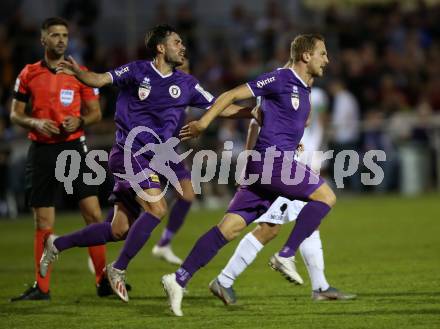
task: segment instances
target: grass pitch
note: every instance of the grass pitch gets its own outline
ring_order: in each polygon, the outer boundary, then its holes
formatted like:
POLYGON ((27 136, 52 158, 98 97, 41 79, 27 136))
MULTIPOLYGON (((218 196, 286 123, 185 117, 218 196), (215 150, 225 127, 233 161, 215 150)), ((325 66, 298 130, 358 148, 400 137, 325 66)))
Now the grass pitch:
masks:
MULTIPOLYGON (((225 247, 208 266, 198 272, 188 286, 189 294, 183 300, 183 319, 171 316, 160 282, 161 275, 174 271, 176 267, 155 259, 150 254, 152 246, 159 236, 162 226, 154 234, 145 247, 130 264, 127 280, 133 285, 129 303, 125 304, 116 298, 98 298, 95 293, 94 278, 87 269, 87 249, 75 249, 64 252, 54 266, 51 289, 52 301, 11 303, 7 300, 25 290, 23 284, 33 282, 33 224, 29 216, 13 221, 0 221, 0 260, 0 328, 149 328, 286 328, 400 328, 440 328, 440 195, 433 194, 409 199, 393 196, 362 197, 340 199, 336 207, 322 225, 321 234, 324 246, 327 276, 331 285, 360 295, 358 300, 343 302, 313 302, 310 298, 310 282, 300 287, 290 284, 267 266, 268 257, 280 248, 291 230, 291 225, 284 227, 280 236, 262 251, 253 265, 238 280, 235 286, 238 296, 238 306, 226 307, 207 290, 208 283, 223 267, 237 244, 238 239, 225 247)), ((197 238, 221 218, 223 211, 192 211, 184 227, 172 245, 179 256, 185 257, 197 238)), ((78 214, 60 214, 57 219, 56 230, 59 235, 82 227, 82 220, 78 214)), ((108 244, 108 261, 115 259, 122 243, 108 244)), ((299 260, 299 270, 306 280, 307 276, 305 268, 299 260)))

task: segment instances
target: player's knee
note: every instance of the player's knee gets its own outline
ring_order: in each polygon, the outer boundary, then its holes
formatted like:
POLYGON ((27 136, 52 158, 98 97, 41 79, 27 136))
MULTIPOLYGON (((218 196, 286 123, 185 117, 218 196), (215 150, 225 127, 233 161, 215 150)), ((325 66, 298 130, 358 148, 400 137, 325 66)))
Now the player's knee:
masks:
POLYGON ((239 236, 242 231, 246 226, 246 223, 241 219, 236 218, 232 217, 228 217, 228 215, 226 215, 224 219, 222 221, 218 226, 219 229, 222 234, 225 238, 226 240, 230 241, 234 239, 239 236))
POLYGON ((139 202, 144 212, 149 213, 158 218, 159 219, 161 219, 167 214, 168 210, 167 203, 164 198, 163 198, 156 202, 149 202, 142 200, 139 202))
POLYGON ((230 228, 223 229, 223 231, 220 227, 220 230, 222 234, 225 238, 226 240, 231 241, 238 237, 240 234, 241 232, 242 231, 236 228, 228 227, 230 228))
POLYGON ((112 235, 115 240, 123 240, 125 237, 129 229, 129 224, 127 223, 123 223, 113 224, 113 222, 111 227, 112 229, 112 235))
POLYGON ((158 203, 150 204, 149 209, 145 210, 150 213, 154 216, 160 219, 161 219, 167 214, 168 210, 168 208, 166 202, 156 202, 158 203))
POLYGON ((53 227, 54 218, 51 216, 43 214, 36 214, 34 218, 35 218, 35 223, 37 228, 42 229, 49 229, 53 227))
POLYGON ((102 213, 100 209, 94 209, 94 210, 87 212, 84 216, 86 223, 89 224, 98 223, 102 221, 102 213))
POLYGON ((333 207, 336 203, 336 196, 332 189, 326 184, 324 184, 317 190, 311 195, 311 200, 318 201, 322 202, 326 204, 330 207, 333 207))
POLYGON ((192 188, 187 190, 183 190, 183 195, 179 195, 179 198, 187 202, 191 203, 193 202, 195 198, 195 194, 192 188))

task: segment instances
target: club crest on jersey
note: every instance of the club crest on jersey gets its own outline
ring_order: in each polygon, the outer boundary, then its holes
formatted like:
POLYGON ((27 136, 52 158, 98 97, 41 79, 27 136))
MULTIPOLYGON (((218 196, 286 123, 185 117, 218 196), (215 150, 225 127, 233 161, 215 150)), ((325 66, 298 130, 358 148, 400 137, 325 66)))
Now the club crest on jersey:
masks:
POLYGON ((181 94, 181 92, 180 88, 176 85, 171 85, 169 88, 169 92, 170 96, 174 98, 178 98, 181 94))
POLYGON ((142 82, 139 86, 138 91, 138 96, 141 101, 145 100, 149 95, 151 90, 151 87, 150 80, 148 77, 144 77, 143 81, 142 82))
POLYGON ((291 96, 291 102, 294 109, 294 110, 298 110, 300 102, 299 95, 298 87, 297 86, 293 86, 293 90, 291 96))
POLYGON ((62 89, 60 91, 60 101, 63 106, 67 106, 71 104, 73 102, 74 96, 74 90, 62 89))

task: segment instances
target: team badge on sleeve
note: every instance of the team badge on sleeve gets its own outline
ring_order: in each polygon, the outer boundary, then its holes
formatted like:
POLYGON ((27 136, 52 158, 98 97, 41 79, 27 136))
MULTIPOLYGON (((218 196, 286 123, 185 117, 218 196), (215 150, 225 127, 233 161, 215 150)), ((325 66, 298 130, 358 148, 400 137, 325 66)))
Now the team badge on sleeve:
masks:
POLYGON ((150 80, 148 77, 144 77, 144 78, 138 89, 138 96, 141 101, 145 100, 149 95, 151 90, 151 87, 150 80))
POLYGON ((74 96, 74 90, 62 89, 60 91, 60 102, 61 102, 63 106, 68 106, 73 102, 74 96))
POLYGON ((298 110, 300 102, 299 97, 299 93, 298 88, 297 86, 293 86, 293 91, 291 95, 291 102, 294 109, 294 110, 298 110))
POLYGON ((196 90, 202 94, 205 99, 209 102, 211 102, 213 100, 214 96, 207 91, 202 88, 198 83, 195 87, 196 90))

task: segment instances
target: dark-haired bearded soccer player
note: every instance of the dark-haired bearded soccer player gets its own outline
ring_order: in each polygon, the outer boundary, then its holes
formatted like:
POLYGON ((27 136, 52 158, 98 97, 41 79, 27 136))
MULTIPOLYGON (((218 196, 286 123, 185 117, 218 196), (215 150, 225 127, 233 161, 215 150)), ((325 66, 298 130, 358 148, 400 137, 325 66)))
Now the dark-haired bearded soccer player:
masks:
MULTIPOLYGON (((125 271, 130 261, 142 248, 155 228, 167 212, 167 204, 165 198, 161 197, 162 191, 159 173, 154 170, 150 164, 154 154, 148 153, 135 154, 146 145, 155 145, 159 144, 155 136, 150 133, 138 134, 128 152, 134 174, 149 172, 141 182, 136 182, 150 198, 142 198, 136 194, 130 183, 129 178, 121 178, 120 174, 126 174, 124 159, 124 146, 131 131, 139 127, 146 127, 153 130, 162 143, 172 138, 187 107, 208 108, 213 104, 214 97, 202 88, 196 78, 175 68, 184 63, 185 48, 180 37, 173 27, 161 25, 149 31, 146 37, 146 46, 154 61, 139 60, 102 74, 82 70, 74 60, 64 61, 59 65, 59 72, 73 75, 82 82, 93 87, 99 87, 109 84, 117 86, 120 90, 116 105, 115 121, 116 125, 116 140, 109 156, 109 168, 115 176, 115 183, 112 198, 115 203, 115 213, 112 221, 93 225, 72 234, 56 238, 52 236, 47 240, 45 252, 40 263, 40 271, 43 276, 49 265, 61 251, 74 247, 90 246, 125 239, 124 245, 117 260, 106 267, 107 275, 114 291, 123 301, 128 302, 128 296, 125 284, 125 271), (139 216, 139 206, 142 210, 139 216)), ((233 105, 223 115, 230 116, 247 112, 243 117, 251 117, 251 111, 240 111, 241 107, 233 105)))
POLYGON ((198 240, 180 268, 174 273, 163 276, 162 282, 168 297, 171 309, 176 316, 182 316, 181 304, 184 288, 195 273, 212 259, 222 247, 239 235, 242 230, 264 213, 279 195, 291 200, 296 199, 308 201, 298 215, 296 224, 288 240, 282 250, 274 256, 275 260, 271 265, 281 272, 287 271, 300 244, 318 228, 321 222, 336 202, 335 194, 325 182, 309 168, 292 159, 302 137, 311 108, 310 99, 310 88, 315 78, 322 76, 324 67, 329 63, 323 37, 319 35, 300 35, 291 43, 291 56, 287 67, 263 74, 253 81, 235 88, 222 94, 208 112, 203 115, 201 119, 190 123, 182 129, 180 136, 184 140, 199 136, 220 113, 235 101, 261 96, 262 124, 260 133, 254 149, 261 155, 260 159, 252 157, 247 163, 246 176, 259 176, 254 184, 240 187, 229 205, 227 212, 222 221, 206 233, 198 240), (267 154, 273 161, 269 185, 261 176, 267 176, 267 167, 271 165, 263 160, 267 154), (299 184, 284 184, 285 178, 297 177, 298 173, 302 173, 304 178, 299 184), (287 171, 283 170, 283 161, 285 157, 290 165, 287 171), (269 154, 270 150, 279 152, 278 156, 269 154))
MULTIPOLYGON (((26 170, 26 187, 28 201, 33 211, 36 229, 34 243, 35 270, 36 282, 20 296, 12 299, 12 301, 27 300, 45 300, 50 299, 49 287, 50 277, 50 269, 43 278, 39 272, 39 263, 43 252, 45 240, 52 234, 55 218, 55 198, 60 184, 55 177, 55 167, 58 154, 65 150, 75 150, 85 157, 87 151, 83 127, 99 122, 101 118, 98 91, 86 86, 71 76, 56 74, 55 68, 63 60, 68 43, 68 24, 63 18, 53 17, 45 20, 42 25, 41 34, 41 42, 45 50, 43 59, 33 64, 26 65, 17 78, 11 110, 11 122, 30 130, 28 136, 32 143, 29 149, 26 170), (27 101, 31 102, 32 108, 30 114, 25 112, 27 101)), ((81 163, 79 178, 73 182, 73 193, 78 201, 81 213, 87 224, 101 222, 101 210, 97 196, 98 192, 97 187, 84 184, 82 180, 82 174, 86 169, 84 158, 81 163)), ((89 247, 89 253, 94 265, 98 295, 103 296, 113 293, 103 273, 105 265, 105 246, 96 246, 89 247)))

